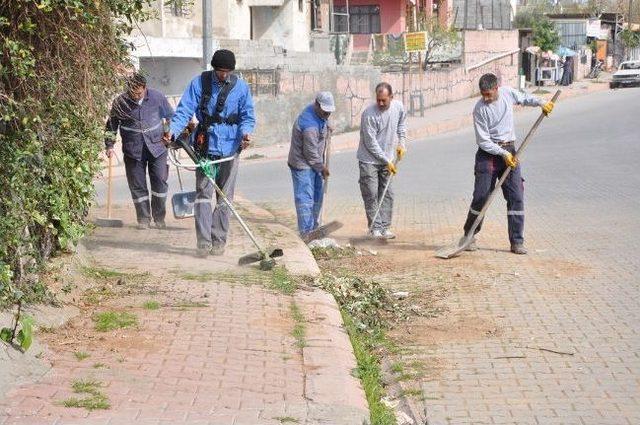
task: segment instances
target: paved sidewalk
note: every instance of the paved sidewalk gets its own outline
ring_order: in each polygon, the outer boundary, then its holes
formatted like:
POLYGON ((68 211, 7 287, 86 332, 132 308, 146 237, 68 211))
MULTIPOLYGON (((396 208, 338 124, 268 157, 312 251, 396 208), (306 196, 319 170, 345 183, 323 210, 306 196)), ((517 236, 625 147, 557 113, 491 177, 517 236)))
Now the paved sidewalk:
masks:
MULTIPOLYGON (((37 333, 47 347, 41 361, 51 366, 43 378, 14 388, 0 404, 0 424, 212 424, 241 425, 295 423, 305 424, 334 423, 361 425, 368 417, 368 408, 359 381, 349 374, 356 364, 347 335, 341 328, 341 318, 333 298, 317 289, 303 288, 290 296, 272 287, 272 274, 249 267, 236 266, 238 256, 255 250, 234 220, 228 250, 223 257, 194 258, 195 238, 192 219, 180 221, 167 219, 167 230, 136 230, 132 206, 114 209, 113 216, 124 219, 125 228, 99 228, 83 242, 81 253, 92 267, 103 267, 127 273, 116 282, 109 281, 93 292, 99 295, 115 291, 119 294, 97 303, 78 302, 81 314, 61 328, 37 333), (89 410, 62 406, 64 400, 88 395, 72 393, 72 385, 80 380, 95 381, 112 406, 106 410, 89 410), (106 311, 125 312, 138 316, 138 326, 106 332, 96 332, 92 318, 97 313, 106 311), (142 308, 150 299, 158 303, 158 309, 142 308), (293 334, 297 325, 305 328, 302 338, 293 334), (80 360, 75 353, 86 353, 89 357, 80 360)), ((272 215, 242 201, 240 206, 260 239, 281 246, 285 252, 284 264, 293 274, 312 275, 317 273, 317 266, 309 251, 293 232, 277 223, 272 215)), ((97 210, 93 216, 101 216, 105 212, 97 210)))

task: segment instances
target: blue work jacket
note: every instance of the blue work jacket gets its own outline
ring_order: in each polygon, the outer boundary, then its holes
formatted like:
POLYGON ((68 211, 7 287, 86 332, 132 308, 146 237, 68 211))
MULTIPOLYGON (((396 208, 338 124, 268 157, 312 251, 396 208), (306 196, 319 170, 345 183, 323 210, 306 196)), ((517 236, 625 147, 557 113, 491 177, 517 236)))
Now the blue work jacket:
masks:
MULTIPOLYGON (((224 118, 237 114, 238 120, 237 124, 220 123, 211 125, 208 130, 209 138, 209 147, 208 154, 225 157, 233 155, 239 151, 241 141, 244 135, 253 133, 255 125, 254 105, 248 84, 239 78, 229 93, 223 110, 220 116, 224 118)), ((199 75, 190 82, 182 97, 170 124, 171 133, 176 136, 180 134, 194 115, 198 121, 202 120, 198 105, 202 94, 201 76, 199 75)), ((221 84, 214 72, 212 80, 212 95, 207 109, 210 115, 214 114, 216 102, 221 89, 221 84)))
POLYGON ((132 99, 125 93, 121 94, 113 101, 109 118, 106 124, 106 131, 113 133, 105 138, 105 148, 112 148, 115 142, 114 136, 119 130, 121 135, 124 155, 137 160, 141 160, 144 144, 153 156, 157 157, 165 153, 167 149, 162 141, 163 131, 163 119, 170 119, 173 115, 173 110, 164 94, 156 90, 147 88, 145 96, 140 104, 132 99))

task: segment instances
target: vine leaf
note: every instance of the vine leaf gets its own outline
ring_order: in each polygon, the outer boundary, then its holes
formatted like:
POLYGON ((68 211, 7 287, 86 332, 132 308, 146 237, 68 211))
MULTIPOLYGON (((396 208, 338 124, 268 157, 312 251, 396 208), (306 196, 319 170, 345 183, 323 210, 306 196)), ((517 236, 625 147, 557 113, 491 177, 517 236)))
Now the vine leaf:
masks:
POLYGON ((0 330, 0 340, 4 341, 7 343, 11 343, 12 337, 12 330, 8 328, 5 327, 0 330))

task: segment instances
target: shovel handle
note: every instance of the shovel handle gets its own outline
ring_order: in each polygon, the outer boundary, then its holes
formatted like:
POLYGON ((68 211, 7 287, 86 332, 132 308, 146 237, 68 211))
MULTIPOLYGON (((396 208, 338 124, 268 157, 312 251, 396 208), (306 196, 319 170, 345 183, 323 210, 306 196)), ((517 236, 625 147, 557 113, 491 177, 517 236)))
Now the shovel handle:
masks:
POLYGON ((111 217, 111 213, 112 191, 112 157, 114 153, 112 151, 111 154, 108 158, 108 180, 107 203, 107 218, 110 219, 111 217))

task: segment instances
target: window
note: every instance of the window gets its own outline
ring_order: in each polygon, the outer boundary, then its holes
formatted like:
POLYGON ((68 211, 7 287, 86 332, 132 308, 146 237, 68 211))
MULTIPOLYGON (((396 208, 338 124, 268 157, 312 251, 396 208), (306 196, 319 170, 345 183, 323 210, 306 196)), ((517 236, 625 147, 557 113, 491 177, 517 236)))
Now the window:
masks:
MULTIPOLYGON (((366 5, 362 6, 349 6, 349 25, 348 29, 351 34, 375 34, 381 32, 380 13, 380 7, 377 5, 366 5)), ((335 32, 347 32, 347 14, 346 6, 336 6, 334 9, 334 16, 335 32)))

